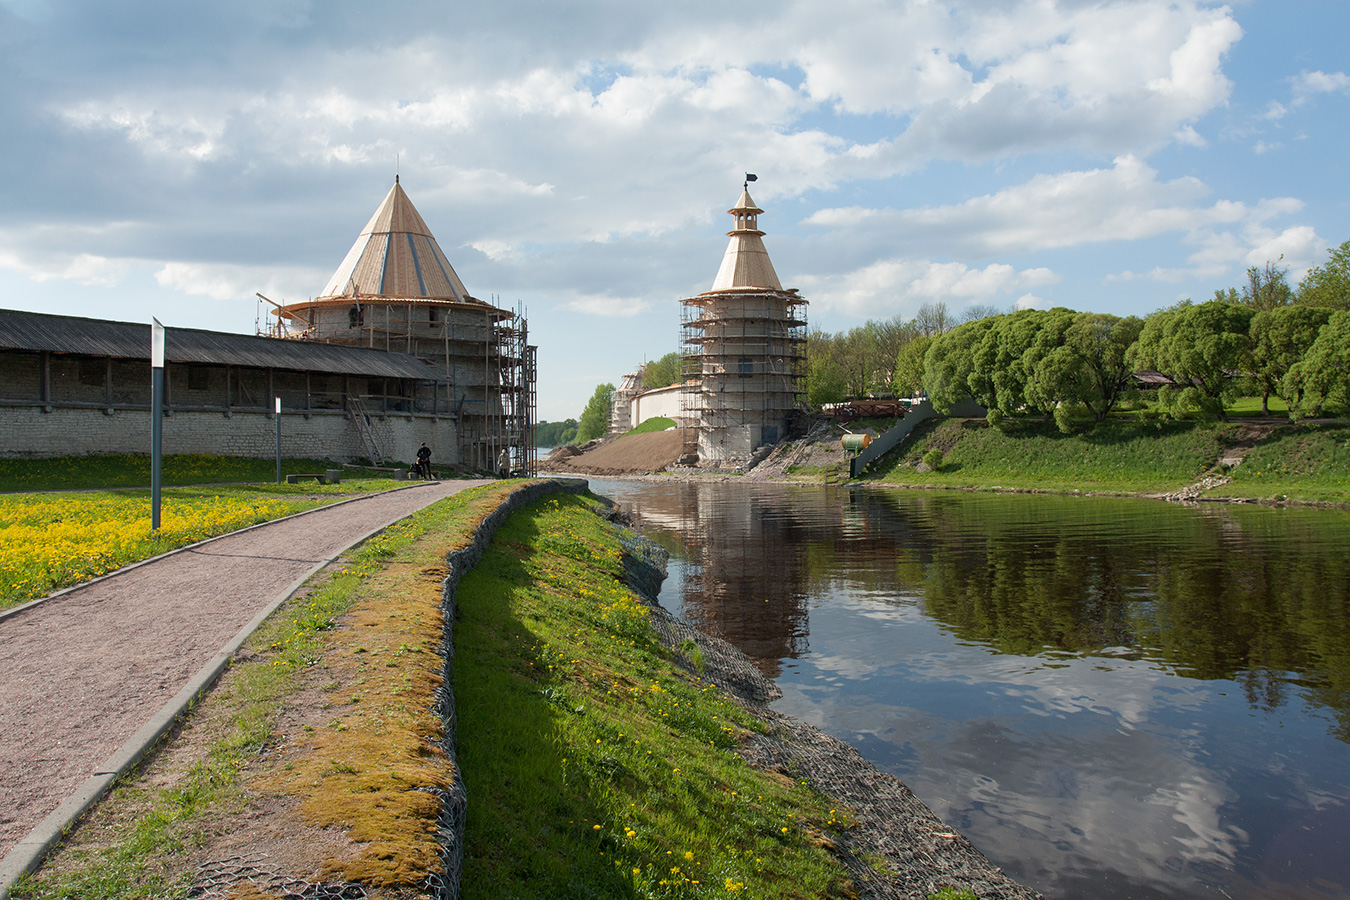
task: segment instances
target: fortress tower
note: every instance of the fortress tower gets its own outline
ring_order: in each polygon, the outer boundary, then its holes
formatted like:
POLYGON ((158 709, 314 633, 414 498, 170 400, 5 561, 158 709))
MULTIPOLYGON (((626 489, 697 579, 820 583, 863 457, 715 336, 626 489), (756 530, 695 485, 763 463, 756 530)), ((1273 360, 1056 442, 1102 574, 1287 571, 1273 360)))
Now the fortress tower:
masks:
POLYGON ((758 447, 785 438, 788 421, 803 399, 805 382, 806 302, 794 289, 783 289, 764 245, 756 218, 762 213, 748 193, 748 180, 735 206, 727 212, 736 220, 721 265, 710 290, 682 301, 682 349, 688 386, 684 404, 686 414, 697 426, 688 430, 685 451, 705 462, 741 461, 758 447))
MULTIPOLYGON (((435 386, 435 399, 417 412, 434 412, 456 420, 458 463, 478 469, 532 470, 533 442, 529 436, 534 416, 535 348, 529 345, 524 314, 500 308, 471 296, 397 179, 320 295, 310 300, 277 306, 274 335, 302 340, 397 351, 413 355, 430 365, 445 381, 435 386)), ((352 413, 365 416, 387 412, 379 395, 349 398, 352 413)))

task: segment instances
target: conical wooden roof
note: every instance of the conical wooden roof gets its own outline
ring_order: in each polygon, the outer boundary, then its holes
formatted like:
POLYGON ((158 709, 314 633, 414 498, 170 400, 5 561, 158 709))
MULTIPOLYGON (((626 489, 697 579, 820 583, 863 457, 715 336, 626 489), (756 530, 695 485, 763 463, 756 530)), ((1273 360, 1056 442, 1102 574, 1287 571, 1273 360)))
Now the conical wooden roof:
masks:
POLYGON ((727 212, 736 218, 736 228, 727 233, 730 241, 710 292, 754 289, 780 291, 782 287, 762 240, 763 232, 757 229, 757 215, 764 211, 757 207, 747 190, 743 190, 735 206, 727 212))
POLYGON ((317 299, 344 297, 375 297, 478 302, 470 295, 396 177, 395 183, 362 231, 341 264, 317 299))

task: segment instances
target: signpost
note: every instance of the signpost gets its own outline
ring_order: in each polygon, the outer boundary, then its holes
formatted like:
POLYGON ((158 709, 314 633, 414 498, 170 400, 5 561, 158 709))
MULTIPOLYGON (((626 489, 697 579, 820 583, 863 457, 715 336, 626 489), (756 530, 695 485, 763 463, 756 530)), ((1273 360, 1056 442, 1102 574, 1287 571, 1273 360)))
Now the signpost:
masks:
POLYGON ((276 463, 277 483, 279 486, 282 482, 281 443, 281 399, 278 395, 275 400, 276 436, 276 463))
POLYGON ((165 328, 152 316, 152 337, 151 356, 152 378, 151 429, 151 521, 152 532, 160 528, 162 442, 165 378, 165 328))

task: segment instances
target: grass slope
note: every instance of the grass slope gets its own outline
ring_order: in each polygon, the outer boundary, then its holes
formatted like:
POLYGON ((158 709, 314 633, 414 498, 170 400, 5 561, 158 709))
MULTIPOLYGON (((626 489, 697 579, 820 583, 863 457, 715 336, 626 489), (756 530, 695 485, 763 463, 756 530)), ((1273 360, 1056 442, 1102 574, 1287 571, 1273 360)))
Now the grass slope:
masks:
MULTIPOLYGON (((463 898, 800 898, 850 895, 845 869, 825 850, 846 820, 801 781, 751 768, 736 754, 741 734, 764 727, 754 717, 690 673, 654 638, 643 603, 626 587, 623 535, 597 513, 599 501, 567 495, 541 502, 511 517, 476 570, 461 583, 454 666, 461 770, 456 774, 436 747, 441 725, 429 711, 442 664, 433 647, 440 627, 439 584, 445 552, 466 543, 479 523, 516 485, 506 482, 452 496, 382 533, 269 619, 216 689, 195 707, 179 734, 116 788, 13 895, 18 900, 186 898, 203 877, 199 864, 268 847, 272 861, 299 845, 313 844, 309 866, 291 876, 362 882, 376 898, 422 897, 424 879, 437 869, 434 788, 460 776, 470 797, 463 898), (340 852, 322 855, 335 832, 340 852)), ((280 894, 240 883, 228 895, 259 900, 280 894)))
MULTIPOLYGON (((151 459, 147 453, 41 459, 0 459, 0 493, 34 491, 105 488, 148 487, 151 482, 151 459)), ((165 455, 161 462, 161 482, 164 486, 215 483, 276 482, 276 460, 198 455, 165 455)), ((329 461, 308 459, 282 459, 282 474, 320 473, 329 468, 340 468, 339 464, 329 461)))
POLYGON ((1217 462, 1224 447, 1229 443, 1233 426, 1161 420, 1153 422, 1109 421, 1088 432, 1064 435, 1050 421, 1015 421, 997 429, 978 419, 940 419, 923 425, 897 449, 873 463, 866 477, 880 482, 909 485, 1023 489, 1062 492, 1082 491, 1136 493, 1171 491, 1193 482, 1217 462), (943 455, 938 469, 920 473, 916 465, 935 449, 943 455))
POLYGON ((737 753, 739 734, 762 725, 712 686, 678 666, 650 629, 646 607, 625 584, 623 556, 616 528, 597 515, 595 500, 558 495, 516 515, 499 531, 488 554, 460 585, 454 673, 460 760, 469 802, 463 898, 684 898, 742 896, 761 898, 839 896, 847 889, 845 869, 822 849, 841 822, 827 802, 799 781, 750 768, 737 753))
POLYGON ((1232 497, 1279 500, 1291 499, 1317 503, 1350 503, 1350 426, 1342 424, 1314 424, 1279 429, 1267 439, 1256 444, 1241 464, 1230 471, 1231 482, 1211 492, 1232 497))

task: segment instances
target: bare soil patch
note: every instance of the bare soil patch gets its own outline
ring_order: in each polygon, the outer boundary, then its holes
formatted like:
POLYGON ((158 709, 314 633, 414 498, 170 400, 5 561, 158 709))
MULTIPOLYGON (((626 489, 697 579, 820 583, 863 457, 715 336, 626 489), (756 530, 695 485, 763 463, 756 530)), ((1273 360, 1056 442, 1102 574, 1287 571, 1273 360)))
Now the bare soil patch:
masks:
POLYGON ((659 472, 676 463, 682 452, 684 430, 671 429, 666 431, 624 436, 601 444, 597 447, 579 455, 568 455, 559 452, 541 462, 540 467, 550 472, 585 474, 601 476, 635 474, 659 472))

